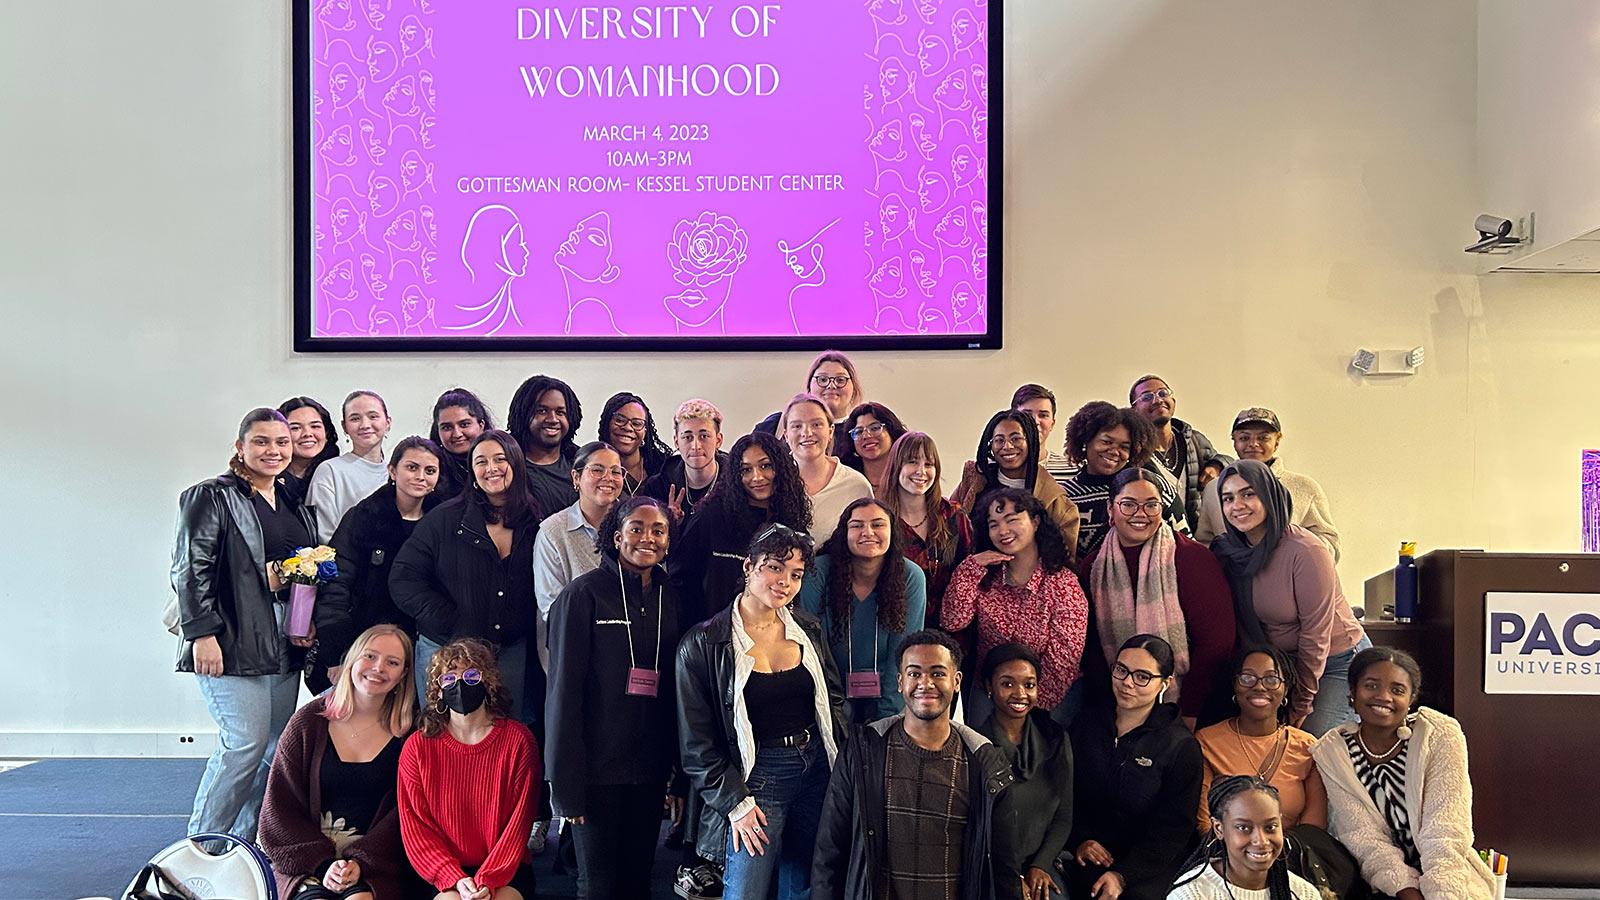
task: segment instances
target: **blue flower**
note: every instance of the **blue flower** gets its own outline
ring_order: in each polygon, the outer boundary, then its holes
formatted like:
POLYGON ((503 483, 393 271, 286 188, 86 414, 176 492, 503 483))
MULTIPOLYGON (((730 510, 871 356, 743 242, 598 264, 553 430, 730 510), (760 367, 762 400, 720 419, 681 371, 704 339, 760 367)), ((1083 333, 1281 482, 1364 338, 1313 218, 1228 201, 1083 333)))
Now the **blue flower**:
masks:
POLYGON ((328 582, 334 580, 338 574, 338 569, 335 561, 330 560, 320 563, 317 568, 317 580, 320 582, 328 582))

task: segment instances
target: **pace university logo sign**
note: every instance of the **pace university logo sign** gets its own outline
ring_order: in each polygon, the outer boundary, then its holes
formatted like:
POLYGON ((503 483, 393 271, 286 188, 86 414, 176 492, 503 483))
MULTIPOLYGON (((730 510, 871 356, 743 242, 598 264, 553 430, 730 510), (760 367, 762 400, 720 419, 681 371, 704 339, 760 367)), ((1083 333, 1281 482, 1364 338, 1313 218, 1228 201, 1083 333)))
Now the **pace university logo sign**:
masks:
POLYGON ((1486 592, 1484 692, 1488 694, 1546 694, 1553 695, 1600 694, 1600 593, 1486 592))

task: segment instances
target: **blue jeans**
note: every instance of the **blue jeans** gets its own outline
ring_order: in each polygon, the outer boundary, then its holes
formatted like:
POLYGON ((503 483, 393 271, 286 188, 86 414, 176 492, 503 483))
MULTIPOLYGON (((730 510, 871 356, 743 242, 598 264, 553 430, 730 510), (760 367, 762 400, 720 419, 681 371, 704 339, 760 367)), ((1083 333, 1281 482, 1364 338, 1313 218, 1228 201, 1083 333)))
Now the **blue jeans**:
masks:
POLYGON ((282 675, 242 676, 196 676, 199 689, 219 730, 217 744, 209 758, 195 796, 188 833, 225 832, 248 841, 254 841, 265 786, 279 736, 297 707, 300 674, 296 672, 282 675))
POLYGON ((829 778, 829 768, 821 739, 815 737, 802 749, 783 747, 760 748, 747 783, 766 819, 764 829, 770 840, 763 855, 752 855, 747 849, 733 850, 731 830, 726 849, 723 897, 729 900, 766 900, 776 879, 778 900, 807 900, 810 896, 810 880, 812 857, 829 778))
MULTIPOLYGON (((524 686, 527 644, 525 640, 512 646, 500 648, 497 659, 501 680, 512 701, 512 716, 520 721, 527 721, 523 714, 524 686)), ((432 659, 443 646, 420 634, 415 644, 415 678, 419 707, 427 704, 427 673, 432 659)))
POLYGON ((1350 690, 1348 675, 1351 662, 1359 652, 1373 646, 1370 638, 1364 635, 1360 641, 1348 651, 1328 656, 1320 679, 1312 711, 1300 728, 1318 737, 1344 723, 1359 721, 1349 702, 1350 690))

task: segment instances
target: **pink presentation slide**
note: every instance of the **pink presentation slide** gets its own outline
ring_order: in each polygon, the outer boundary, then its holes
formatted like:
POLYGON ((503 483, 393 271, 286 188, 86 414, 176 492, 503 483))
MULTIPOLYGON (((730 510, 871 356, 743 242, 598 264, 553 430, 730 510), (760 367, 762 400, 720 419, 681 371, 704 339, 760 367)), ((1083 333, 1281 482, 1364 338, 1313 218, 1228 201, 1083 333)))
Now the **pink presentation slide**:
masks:
POLYGON ((874 346, 941 335, 953 347, 991 334, 989 282, 989 78, 992 0, 810 0, 619 5, 497 0, 313 0, 301 13, 299 56, 308 93, 300 102, 300 337, 349 348, 363 341, 424 348, 432 341, 558 346, 566 338, 623 344, 634 338, 712 345, 726 339, 870 339, 874 346))

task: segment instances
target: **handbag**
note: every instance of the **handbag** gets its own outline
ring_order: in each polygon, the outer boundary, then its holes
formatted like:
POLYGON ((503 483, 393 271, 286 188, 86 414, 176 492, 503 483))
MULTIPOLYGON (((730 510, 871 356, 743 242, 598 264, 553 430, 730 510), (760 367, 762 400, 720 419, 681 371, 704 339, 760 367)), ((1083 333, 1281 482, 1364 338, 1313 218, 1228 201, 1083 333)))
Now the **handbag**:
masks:
POLYGON ((269 861, 261 851, 252 844, 228 834, 205 833, 180 840, 159 851, 135 876, 122 896, 123 900, 279 900, 269 861), (216 855, 203 849, 200 842, 221 842, 230 846, 216 855))
POLYGON ((1289 829, 1286 835, 1284 854, 1288 869, 1311 883, 1325 900, 1370 900, 1373 892, 1360 877, 1359 864, 1344 846, 1323 829, 1315 826, 1301 824, 1289 829))

